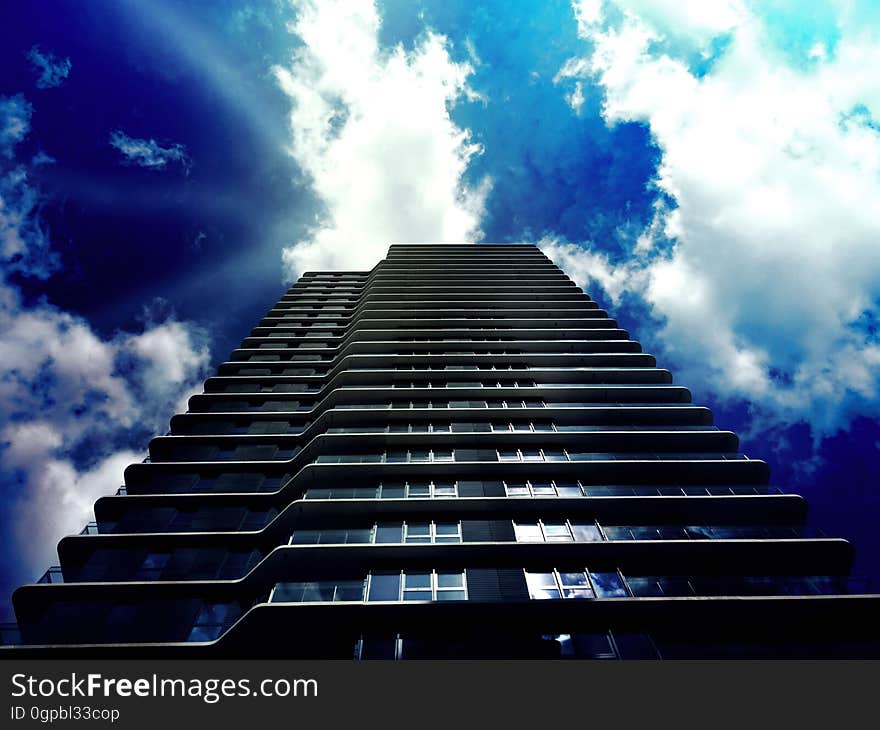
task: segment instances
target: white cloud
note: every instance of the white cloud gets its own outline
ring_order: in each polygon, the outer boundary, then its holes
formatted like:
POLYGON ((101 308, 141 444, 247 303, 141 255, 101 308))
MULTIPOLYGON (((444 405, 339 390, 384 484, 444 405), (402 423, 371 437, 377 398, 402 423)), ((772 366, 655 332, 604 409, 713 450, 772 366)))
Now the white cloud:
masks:
POLYGON ((0 224, 2 231, 0 290, 0 497, 14 524, 22 575, 33 577, 54 561, 57 540, 91 519, 93 501, 102 494, 112 493, 122 482, 124 466, 140 458, 132 446, 143 447, 152 434, 164 431, 174 409, 185 409, 185 399, 200 383, 208 362, 207 334, 192 324, 168 318, 160 322, 146 322, 142 332, 120 332, 109 338, 98 335, 84 319, 44 302, 26 306, 17 288, 4 275, 13 269, 31 277, 48 276, 52 267, 38 262, 58 264, 49 248, 49 238, 39 217, 41 197, 28 178, 29 166, 45 164, 45 155, 26 163, 15 160, 15 147, 29 132, 30 105, 21 97, 0 98, 0 126, 8 153, 0 157, 0 224))
POLYGON ((170 414, 185 409, 187 397, 197 389, 209 362, 204 333, 192 325, 171 319, 146 326, 142 333, 121 332, 109 339, 100 338, 82 319, 46 304, 33 308, 21 307, 16 291, 4 282, 0 291, 0 469, 4 473, 3 502, 15 512, 21 557, 34 574, 54 560, 57 539, 92 519, 92 505, 99 495, 111 493, 121 484, 124 467, 141 458, 129 445, 145 446, 150 435, 165 432, 170 414))
POLYGON ((57 256, 51 252, 45 227, 38 214, 42 201, 38 190, 30 183, 30 170, 36 167, 53 162, 52 158, 39 151, 28 164, 15 162, 15 148, 29 133, 33 107, 21 94, 8 97, 0 97, 0 259, 7 271, 17 271, 44 278, 57 267, 57 256))
POLYGON ((132 138, 120 130, 114 130, 110 136, 109 143, 122 154, 124 164, 131 164, 153 170, 163 170, 171 163, 177 163, 181 165, 188 176, 191 166, 191 162, 185 146, 180 144, 170 144, 164 147, 159 144, 153 139, 132 138))
POLYGON ((30 128, 30 122, 33 111, 32 106, 21 93, 13 96, 0 96, 0 151, 6 158, 11 158, 16 145, 24 139, 30 128))
POLYGON ((847 28, 833 52, 811 53, 812 63, 795 65, 779 52, 761 20, 737 2, 699 2, 700 13, 691 14, 686 3, 626 2, 623 14, 592 14, 579 28, 592 47, 589 56, 568 62, 558 78, 596 82, 606 94, 603 114, 608 125, 634 121, 647 124, 662 154, 655 185, 674 205, 658 207, 657 217, 622 264, 548 240, 545 250, 583 278, 598 281, 612 297, 637 294, 663 319, 662 340, 684 365, 683 380, 707 386, 720 395, 754 399, 781 421, 810 420, 819 435, 834 431, 867 402, 876 401, 880 376, 880 346, 869 328, 880 315, 880 221, 876 202, 880 197, 880 79, 863 71, 880 65, 880 32, 847 28), (691 70, 687 58, 720 34, 730 34, 726 48, 701 75, 691 70), (668 43, 669 32, 677 26, 678 38, 668 43))
POLYGON ((49 52, 44 52, 37 46, 33 46, 28 53, 27 57, 37 75, 36 86, 42 89, 51 88, 59 86, 66 80, 72 67, 70 58, 60 58, 49 52))
POLYGON ((378 42, 379 16, 371 0, 327 0, 319 3, 307 0, 298 4, 298 15, 290 30, 302 40, 289 68, 274 69, 279 85, 292 100, 290 152, 326 209, 308 237, 283 251, 284 264, 291 279, 308 269, 371 268, 384 254, 390 243, 401 241, 459 242, 480 237, 479 224, 489 186, 488 179, 473 188, 462 180, 470 159, 481 150, 450 118, 449 108, 462 98, 477 98, 467 85, 471 64, 452 62, 445 37, 428 32, 413 51, 381 49, 378 42))

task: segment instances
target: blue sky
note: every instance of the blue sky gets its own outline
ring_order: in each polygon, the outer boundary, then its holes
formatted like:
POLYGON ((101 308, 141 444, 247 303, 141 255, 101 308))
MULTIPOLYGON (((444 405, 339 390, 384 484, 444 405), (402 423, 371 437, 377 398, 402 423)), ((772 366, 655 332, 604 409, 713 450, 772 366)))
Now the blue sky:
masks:
POLYGON ((56 539, 87 522, 93 499, 118 487, 124 465, 135 460, 211 369, 221 362, 298 273, 309 268, 370 268, 393 241, 536 241, 713 410, 718 424, 740 432, 746 454, 769 461, 776 482, 810 498, 812 523, 856 542, 858 573, 880 578, 880 499, 877 495, 880 276, 880 81, 868 72, 880 64, 880 21, 869 3, 720 0, 430 2, 289 2, 57 0, 14 5, 0 30, 0 470, 5 508, 0 516, 0 595, 53 564, 56 539))

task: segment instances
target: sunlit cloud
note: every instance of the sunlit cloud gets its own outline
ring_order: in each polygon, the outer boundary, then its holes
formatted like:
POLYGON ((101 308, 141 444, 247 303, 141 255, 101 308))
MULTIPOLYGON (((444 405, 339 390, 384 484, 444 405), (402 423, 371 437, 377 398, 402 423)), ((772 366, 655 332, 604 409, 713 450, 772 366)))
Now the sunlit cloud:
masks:
POLYGON ((380 21, 376 7, 370 0, 313 2, 297 3, 298 14, 290 29, 300 42, 289 67, 275 69, 277 80, 292 102, 290 154, 306 175, 324 210, 307 236, 284 251, 284 262, 289 279, 308 269, 370 268, 380 259, 391 242, 454 242, 478 239, 489 179, 471 187, 463 179, 470 160, 483 150, 450 118, 450 109, 459 99, 475 97, 467 82, 473 70, 470 64, 452 62, 445 37, 428 31, 410 52, 399 47, 383 50, 378 39, 380 21))
POLYGON ((592 247, 549 238, 544 249, 584 283, 601 286, 614 301, 636 296, 662 322, 661 341, 679 363, 683 380, 724 397, 753 401, 753 414, 777 423, 810 422, 816 436, 832 433, 877 400, 880 386, 880 346, 873 328, 880 314, 880 220, 876 212, 880 186, 880 82, 863 70, 880 64, 880 28, 840 24, 841 34, 832 53, 808 44, 798 58, 787 39, 775 37, 760 14, 743 3, 724 0, 697 3, 699 13, 687 4, 644 0, 638 3, 576 3, 581 36, 590 43, 588 54, 568 62, 558 78, 564 94, 574 82, 597 84, 604 93, 603 115, 608 126, 633 122, 647 125, 662 154, 654 182, 659 204, 652 225, 631 241, 626 256, 612 260, 592 247))
POLYGON ((37 88, 44 89, 58 87, 67 79, 72 67, 70 58, 60 58, 49 52, 44 52, 39 46, 35 45, 28 52, 27 57, 31 64, 36 76, 35 84, 37 88))
POLYGON ((124 164, 129 164, 154 170, 162 170, 167 168, 170 163, 177 163, 184 169, 185 175, 189 173, 192 164, 185 147, 180 144, 169 144, 165 146, 160 145, 153 139, 134 138, 129 136, 120 130, 116 130, 111 133, 109 141, 110 145, 119 151, 123 157, 124 164))
POLYGON ((61 264, 41 215, 43 195, 30 177, 34 167, 52 163, 45 153, 28 160, 16 159, 17 146, 30 132, 31 105, 20 96, 0 98, 0 125, 3 153, 0 157, 0 225, 2 232, 0 291, 0 494, 15 531, 13 551, 19 556, 17 580, 30 580, 56 559, 55 546, 59 538, 92 519, 92 506, 97 497, 114 491, 122 481, 122 471, 152 434, 163 432, 169 413, 185 409, 185 401, 205 376, 209 358, 207 333, 191 323, 178 320, 172 315, 156 320, 145 314, 141 328, 101 337, 85 319, 42 300, 28 305, 9 275, 14 272, 33 278, 48 278, 61 264))

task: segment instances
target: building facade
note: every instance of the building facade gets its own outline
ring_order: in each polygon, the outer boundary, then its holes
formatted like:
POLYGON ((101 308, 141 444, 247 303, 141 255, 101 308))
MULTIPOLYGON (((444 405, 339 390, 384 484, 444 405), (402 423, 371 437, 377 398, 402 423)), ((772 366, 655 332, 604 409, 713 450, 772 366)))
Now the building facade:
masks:
POLYGON ((59 543, 60 566, 14 593, 21 645, 5 650, 30 655, 353 658, 649 658, 749 656, 876 656, 878 599, 850 575, 851 545, 805 528, 805 501, 770 483, 767 464, 741 454, 736 434, 716 427, 709 409, 691 403, 690 394, 534 245, 392 245, 386 258, 369 272, 308 272, 288 291, 171 424, 171 432, 150 442, 149 459, 125 470, 125 487, 95 503, 96 522, 59 543))

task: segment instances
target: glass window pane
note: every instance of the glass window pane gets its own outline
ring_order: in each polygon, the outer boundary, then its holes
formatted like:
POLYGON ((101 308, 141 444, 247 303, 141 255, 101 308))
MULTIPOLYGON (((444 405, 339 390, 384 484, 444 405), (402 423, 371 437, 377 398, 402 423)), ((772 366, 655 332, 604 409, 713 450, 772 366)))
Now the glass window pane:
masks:
POLYGON ((293 535, 291 541, 292 544, 316 544, 319 540, 320 532, 316 530, 296 530, 293 535))
POLYGON ((552 484, 548 483, 532 483, 532 489, 535 496, 555 496, 556 492, 552 484))
POLYGON ((303 583, 303 590, 301 602, 327 602, 332 601, 335 589, 335 582, 307 582, 303 583))
POLYGON ((426 523, 407 523, 406 530, 407 537, 430 537, 430 523, 424 522, 426 523))
POLYGON ((458 588, 464 586, 464 575, 461 573, 437 573, 437 582, 438 588, 458 588))
POLYGON ((429 590, 406 590, 404 593, 404 601, 428 601, 432 600, 432 592, 429 590))
POLYGON ((430 497, 430 485, 426 483, 421 483, 417 484, 409 483, 409 496, 413 498, 430 497))
POLYGON ((570 525, 575 541, 601 541, 602 537, 596 525, 591 523, 575 523, 570 525))
POLYGON ((627 597, 627 591, 621 578, 617 572, 590 572, 589 575, 598 597, 603 598, 627 597))
POLYGON ((572 537, 567 525, 563 523, 544 523, 544 532, 548 541, 571 541, 572 537))
POLYGON ((553 572, 526 572, 526 580, 531 590, 532 587, 539 588, 555 588, 557 584, 553 572))
POLYGON ((436 523, 435 528, 435 534, 438 536, 442 536, 459 535, 459 523, 436 523))
POLYGON ((515 538, 517 542, 544 542, 544 537, 538 524, 522 523, 514 523, 515 538))
POLYGON ((217 638, 218 638, 222 631, 223 627, 218 625, 216 626, 200 626, 198 625, 193 627, 191 632, 187 639, 190 642, 203 642, 212 641, 217 638))
POLYGON ((424 588, 431 588, 431 573, 406 573, 404 577, 405 581, 403 586, 407 589, 424 588))
POLYGON ((398 543, 402 542, 403 525, 399 523, 379 523, 376 528, 376 536, 375 541, 377 544, 386 543, 398 543))
POLYGON ((560 581, 563 587, 580 587, 584 586, 589 587, 589 583, 586 576, 583 572, 560 572, 560 581))
POLYGON ((301 602, 303 591, 303 583, 297 582, 284 582, 276 585, 271 597, 271 602, 301 602))
POLYGON ((146 570, 154 570, 158 571, 164 569, 170 558, 170 553, 149 553, 146 557, 141 567, 146 570))
POLYGON ((556 588, 537 588, 529 586, 530 599, 539 600, 556 599, 560 598, 560 591, 556 588))
POLYGON ((588 599, 593 598, 592 590, 588 589, 563 589, 563 597, 569 599, 588 599))
POLYGON ((400 600, 400 573, 387 574, 379 573, 374 573, 370 575, 368 601, 395 601, 400 600))
POLYGON ((363 600, 364 594, 364 581, 340 581, 337 585, 334 601, 350 601, 359 602, 363 600))
POLYGON ((465 592, 460 590, 443 590, 437 592, 437 601, 466 600, 465 592))
POLYGON ((320 530, 318 542, 325 544, 343 544, 346 542, 347 534, 347 530, 340 530, 326 529, 321 531, 320 530))
POLYGON ((399 499, 404 497, 404 486, 400 485, 382 485, 381 490, 381 498, 390 499, 399 499))
POLYGON ((351 529, 347 531, 345 542, 348 544, 363 544, 370 543, 372 538, 372 529, 368 528, 364 528, 360 529, 351 529))

